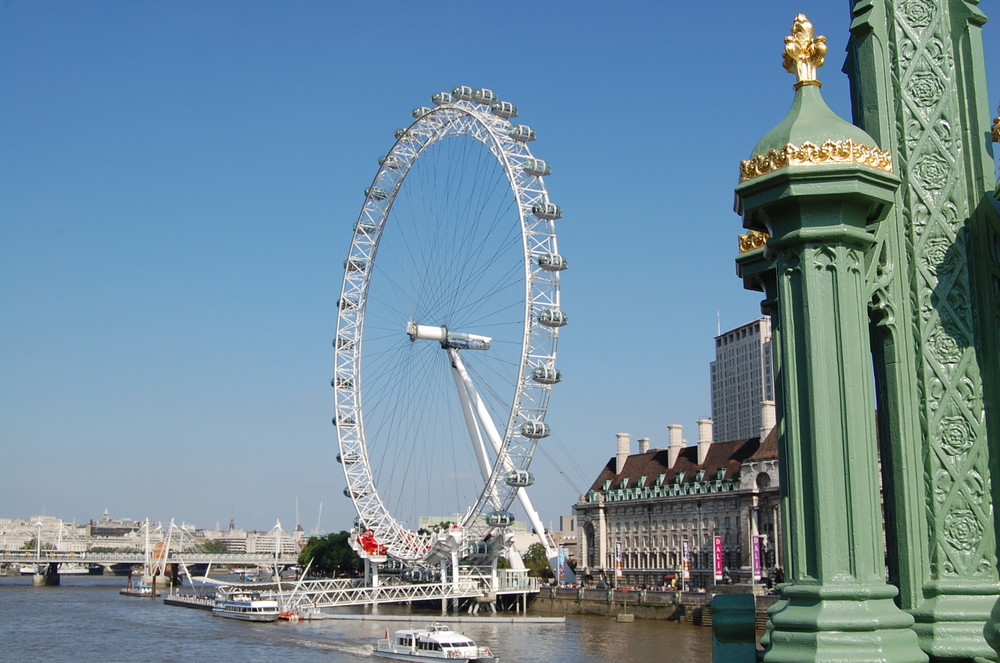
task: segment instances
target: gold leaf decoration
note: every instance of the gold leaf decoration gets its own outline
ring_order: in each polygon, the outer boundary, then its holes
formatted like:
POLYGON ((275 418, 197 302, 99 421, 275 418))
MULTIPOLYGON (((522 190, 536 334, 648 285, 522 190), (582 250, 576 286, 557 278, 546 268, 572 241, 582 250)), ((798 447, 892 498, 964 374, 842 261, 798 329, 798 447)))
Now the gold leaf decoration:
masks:
POLYGON ((809 166, 843 164, 857 164, 891 173, 893 169, 891 152, 846 139, 842 141, 827 141, 819 145, 809 142, 804 143, 800 146, 789 143, 782 148, 770 150, 767 154, 753 156, 751 159, 742 161, 740 169, 740 183, 790 166, 809 166))
POLYGON ((799 87, 803 85, 819 85, 817 78, 817 69, 823 66, 828 47, 825 36, 814 36, 814 27, 804 14, 796 14, 791 30, 791 35, 785 37, 785 45, 783 55, 783 67, 790 73, 796 74, 798 81, 794 87, 799 87))
POLYGON ((739 235, 739 252, 741 255, 750 251, 763 247, 770 237, 767 233, 752 230, 745 234, 739 235))

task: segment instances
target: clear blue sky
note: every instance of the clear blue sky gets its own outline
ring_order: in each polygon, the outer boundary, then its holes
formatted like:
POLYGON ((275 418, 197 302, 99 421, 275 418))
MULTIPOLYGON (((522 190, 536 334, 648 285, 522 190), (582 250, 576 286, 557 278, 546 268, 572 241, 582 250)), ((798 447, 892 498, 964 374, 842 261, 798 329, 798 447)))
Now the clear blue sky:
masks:
MULTIPOLYGON (((733 268, 740 222, 731 209, 740 161, 789 108, 793 78, 780 68, 782 41, 796 12, 805 12, 830 44, 823 91, 832 108, 849 117, 847 80, 840 71, 850 22, 847 0, 695 3, 597 2, 64 2, 8 0, 0 12, 0 518, 48 514, 84 521, 109 509, 114 516, 183 520, 207 527, 230 519, 250 529, 292 524, 297 497, 305 528, 313 528, 323 502, 323 529, 349 528, 354 513, 345 497, 331 418, 332 339, 342 267, 366 186, 414 106, 428 105, 430 94, 464 84, 490 88, 516 105, 539 137, 532 150, 553 165, 548 192, 564 209, 559 248, 572 262, 563 279, 563 305, 572 321, 560 337, 560 365, 567 379, 554 393, 548 420, 556 434, 544 443, 576 486, 585 489, 613 452, 619 430, 665 447, 668 423, 681 423, 694 443, 697 419, 710 415, 709 376, 718 311, 724 330, 757 317, 759 294, 743 291, 733 268)), ((534 500, 546 522, 569 512, 577 494, 545 458, 536 456, 534 500)), ((993 22, 985 30, 992 104, 1000 100, 1000 46, 993 22)))

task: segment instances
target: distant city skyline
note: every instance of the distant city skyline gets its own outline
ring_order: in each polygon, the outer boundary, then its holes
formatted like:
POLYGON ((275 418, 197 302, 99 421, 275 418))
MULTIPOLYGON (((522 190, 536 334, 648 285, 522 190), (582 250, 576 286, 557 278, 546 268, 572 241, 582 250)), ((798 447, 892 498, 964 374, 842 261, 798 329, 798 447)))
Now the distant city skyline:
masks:
MULTIPOLYGON (((615 433, 625 431, 665 448, 669 423, 691 430, 711 413, 709 368, 718 324, 726 330, 759 317, 760 293, 744 291, 733 266, 742 222, 731 210, 740 162, 789 109, 794 79, 781 69, 781 48, 796 13, 805 12, 830 44, 821 92, 835 111, 850 118, 848 82, 840 70, 851 21, 847 2, 724 3, 720 6, 621 3, 381 4, 234 2, 156 4, 86 0, 75 3, 9 2, 0 7, 0 123, 0 312, 0 502, 9 518, 49 513, 78 521, 104 512, 136 518, 229 523, 256 530, 293 522, 297 498, 302 524, 311 531, 322 502, 324 530, 349 529, 353 520, 331 421, 332 342, 343 264, 364 195, 397 129, 411 123, 411 110, 456 85, 486 86, 519 107, 521 121, 538 132, 531 150, 553 166, 545 185, 565 214, 558 227, 560 251, 568 260, 560 302, 571 322, 560 334, 558 384, 546 420, 553 430, 532 462, 532 499, 546 524, 559 522, 615 449, 615 433)), ((987 63, 1000 62, 996 20, 983 28, 987 63)), ((1000 100, 1000 66, 988 72, 992 103, 1000 100)))

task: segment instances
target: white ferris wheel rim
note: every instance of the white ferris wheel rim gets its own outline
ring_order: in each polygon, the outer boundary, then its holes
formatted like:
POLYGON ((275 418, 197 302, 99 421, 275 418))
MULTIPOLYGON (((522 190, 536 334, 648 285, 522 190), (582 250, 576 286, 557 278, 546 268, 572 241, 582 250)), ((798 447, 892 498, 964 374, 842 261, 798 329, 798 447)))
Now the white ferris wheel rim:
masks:
POLYGON ((558 375, 555 368, 558 328, 566 321, 559 301, 559 267, 543 266, 547 256, 559 256, 555 230, 558 209, 550 203, 544 180, 549 167, 533 156, 522 134, 531 130, 491 111, 491 104, 474 98, 443 98, 435 94, 436 107, 414 109, 415 120, 407 129, 399 131, 394 146, 382 159, 359 216, 345 268, 338 308, 334 380, 336 427, 341 460, 347 485, 345 493, 353 502, 361 529, 370 530, 389 556, 407 562, 420 562, 429 546, 428 538, 401 523, 384 503, 369 456, 362 403, 362 353, 370 282, 382 236, 397 196, 412 167, 430 146, 454 135, 477 141, 491 152, 506 177, 516 207, 520 231, 524 294, 519 366, 506 422, 501 450, 495 455, 489 479, 484 481, 479 496, 459 520, 463 528, 479 524, 488 509, 505 513, 516 497, 517 487, 509 478, 512 470, 526 473, 542 431, 548 431, 544 421, 553 380, 539 380, 537 374, 558 375))

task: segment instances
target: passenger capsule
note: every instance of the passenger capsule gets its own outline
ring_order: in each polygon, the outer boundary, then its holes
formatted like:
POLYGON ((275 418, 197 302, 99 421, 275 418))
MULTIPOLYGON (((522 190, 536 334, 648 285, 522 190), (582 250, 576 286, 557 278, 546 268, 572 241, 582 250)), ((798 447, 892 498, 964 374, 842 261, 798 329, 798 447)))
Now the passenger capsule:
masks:
POLYGON ((521 425, 520 429, 522 436, 532 439, 541 439, 550 435, 550 427, 543 422, 532 420, 530 420, 521 425))
POLYGON ((537 319, 539 323, 545 326, 556 328, 564 326, 568 323, 568 317, 563 311, 552 309, 545 309, 538 313, 537 319))
POLYGON ((518 108, 511 103, 506 101, 500 101, 492 105, 490 110, 492 114, 503 119, 511 119, 518 116, 518 108))
POLYGON ((331 386, 338 389, 353 389, 353 382, 350 378, 344 377, 337 377, 331 380, 331 386))
POLYGON ((490 106, 497 101, 497 95, 491 90, 485 88, 481 88, 474 91, 472 100, 480 104, 490 106))
POLYGON ((451 94, 447 92, 438 92, 431 97, 431 101, 437 106, 439 106, 450 103, 454 100, 451 94))
POLYGON ((378 187, 369 187, 365 189, 365 196, 377 200, 385 200, 388 196, 386 192, 382 189, 378 187))
POLYGON ((458 86, 452 89, 451 93, 454 99, 465 101, 472 101, 475 92, 470 86, 458 86))
POLYGON ((562 212, 560 207, 552 203, 547 202, 534 205, 531 211, 536 217, 547 220, 554 220, 562 218, 562 212))
POLYGON ((394 155, 385 155, 387 156, 380 157, 378 161, 379 165, 391 169, 399 169, 402 165, 402 160, 398 157, 394 155))
POLYGON ((543 384, 551 385, 561 382, 561 373, 559 370, 552 367, 537 367, 532 372, 531 376, 534 381, 543 384))
POLYGON ((394 136, 397 141, 404 143, 414 143, 419 142, 419 138, 411 132, 404 128, 402 129, 398 129, 394 132, 394 136))
POLYGON ((485 518, 487 525, 494 527, 508 527, 514 523, 514 515, 507 511, 493 511, 486 515, 485 518))
POLYGON ((551 170, 550 165, 545 161, 540 159, 530 158, 521 163, 521 169, 528 174, 533 176, 540 177, 551 175, 551 170))
POLYGON ((339 349, 351 349, 355 346, 355 342, 351 339, 346 337, 341 337, 339 336, 334 339, 333 344, 334 348, 339 349))
POLYGON ((343 266, 346 271, 357 272, 361 272, 365 270, 367 264, 364 260, 356 258, 352 258, 345 260, 343 266))
POLYGON ((341 310, 354 310, 358 308, 358 301, 355 299, 347 297, 339 298, 337 306, 341 310))
POLYGON ((556 254, 543 254, 538 256, 537 263, 541 269, 548 271, 562 271, 568 268, 568 262, 563 256, 556 254))
POLYGON ((335 417, 332 420, 333 425, 336 427, 351 427, 356 425, 356 420, 352 417, 346 417, 340 421, 335 417))
POLYGON ((532 474, 525 470, 514 470, 506 474, 504 478, 505 483, 509 486, 518 488, 531 486, 534 482, 534 478, 532 474))
POLYGON ((536 139, 535 131, 530 127, 526 125, 514 125, 509 128, 507 132, 509 137, 519 142, 525 143, 533 141, 536 139))
POLYGON ((338 453, 336 457, 337 463, 349 465, 358 462, 360 459, 359 455, 354 453, 350 453, 343 455, 338 453))
POLYGON ((365 496, 365 492, 358 490, 353 491, 348 488, 343 489, 343 494, 347 497, 355 499, 365 496))
POLYGON ((430 112, 432 109, 427 107, 421 106, 422 107, 417 107, 412 110, 411 114, 414 119, 418 119, 430 112))
POLYGON ((375 232, 377 228, 376 224, 366 221, 360 221, 354 225, 354 230, 355 232, 360 234, 369 235, 375 232))

